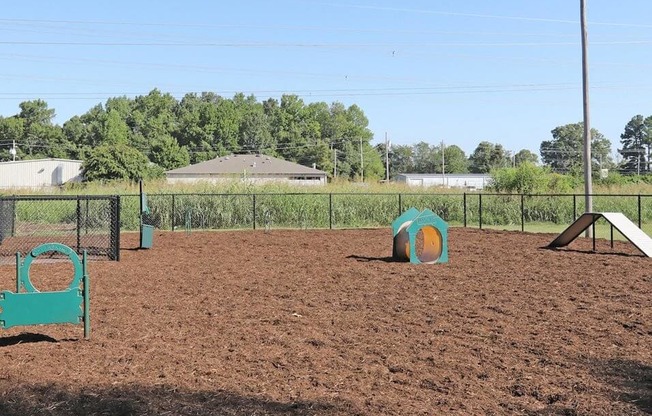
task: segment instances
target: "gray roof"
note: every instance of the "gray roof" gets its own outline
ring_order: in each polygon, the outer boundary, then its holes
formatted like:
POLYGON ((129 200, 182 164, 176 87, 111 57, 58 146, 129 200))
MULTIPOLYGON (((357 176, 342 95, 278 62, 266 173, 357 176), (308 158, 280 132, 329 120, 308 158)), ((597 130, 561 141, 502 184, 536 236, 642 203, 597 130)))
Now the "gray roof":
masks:
POLYGON ((172 170, 166 172, 166 176, 180 176, 197 175, 199 176, 242 175, 245 171, 248 176, 278 176, 282 175, 319 176, 326 176, 326 172, 273 157, 257 154, 243 154, 241 155, 231 155, 217 158, 192 165, 172 170))

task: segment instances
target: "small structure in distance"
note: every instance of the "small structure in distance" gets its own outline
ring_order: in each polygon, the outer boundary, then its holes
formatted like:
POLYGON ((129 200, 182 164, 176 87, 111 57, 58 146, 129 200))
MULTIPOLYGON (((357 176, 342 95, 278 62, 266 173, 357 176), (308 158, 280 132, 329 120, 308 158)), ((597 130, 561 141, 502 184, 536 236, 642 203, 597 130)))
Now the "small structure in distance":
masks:
POLYGON ((74 182, 81 182, 83 178, 82 173, 82 161, 65 159, 48 158, 46 159, 40 159, 0 162, 0 190, 5 189, 33 189, 55 187, 74 182))
POLYGON ((449 188, 459 188, 471 190, 481 190, 490 185, 492 180, 491 176, 487 174, 462 174, 448 173, 444 175, 440 174, 428 174, 402 173, 395 176, 394 180, 399 183, 403 183, 409 186, 416 186, 429 187, 433 186, 449 188))
POLYGON ((259 154, 233 154, 228 156, 221 157, 165 172, 168 183, 186 183, 207 182, 214 183, 237 180, 255 183, 280 182, 303 185, 325 185, 327 181, 327 174, 323 171, 284 160, 259 154))

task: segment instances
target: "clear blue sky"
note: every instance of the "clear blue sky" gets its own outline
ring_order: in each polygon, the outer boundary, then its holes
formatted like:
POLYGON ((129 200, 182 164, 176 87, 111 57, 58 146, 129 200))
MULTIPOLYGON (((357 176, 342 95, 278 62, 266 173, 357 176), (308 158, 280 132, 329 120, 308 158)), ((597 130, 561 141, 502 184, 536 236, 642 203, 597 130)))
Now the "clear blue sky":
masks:
MULTIPOLYGON (((0 116, 16 115, 21 101, 42 98, 56 111, 59 124, 114 96, 139 96, 156 88, 180 98, 187 92, 212 91, 229 98, 236 92, 252 93, 261 100, 287 93, 299 94, 306 102, 321 101, 358 105, 365 111, 378 143, 388 134, 393 144, 411 144, 421 141, 459 145, 468 154, 483 140, 502 144, 509 150, 529 149, 538 153, 540 142, 550 138, 553 127, 582 121, 581 61, 579 0, 403 0, 280 0, 222 1, 188 0, 181 2, 122 0, 88 2, 27 0, 4 4, 0 27, 0 116)), ((588 0, 591 124, 612 141, 612 151, 620 146, 619 137, 626 123, 636 114, 652 115, 651 87, 652 53, 652 0, 588 0)))

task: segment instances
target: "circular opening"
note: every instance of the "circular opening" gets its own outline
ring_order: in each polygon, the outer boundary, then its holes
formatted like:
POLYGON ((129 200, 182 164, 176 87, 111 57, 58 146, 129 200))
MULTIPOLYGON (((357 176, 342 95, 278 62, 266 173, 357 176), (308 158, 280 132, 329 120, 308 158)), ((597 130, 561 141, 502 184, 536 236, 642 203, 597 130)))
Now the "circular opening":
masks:
POLYGON ((425 263, 435 263, 440 257, 442 253, 442 236, 438 229, 432 226, 423 226, 418 232, 416 236, 415 247, 416 255, 420 262, 425 263))
POLYGON ((29 272, 29 279, 36 290, 43 292, 66 290, 73 281, 74 273, 74 268, 73 263, 66 259, 45 261, 38 260, 31 265, 29 272))

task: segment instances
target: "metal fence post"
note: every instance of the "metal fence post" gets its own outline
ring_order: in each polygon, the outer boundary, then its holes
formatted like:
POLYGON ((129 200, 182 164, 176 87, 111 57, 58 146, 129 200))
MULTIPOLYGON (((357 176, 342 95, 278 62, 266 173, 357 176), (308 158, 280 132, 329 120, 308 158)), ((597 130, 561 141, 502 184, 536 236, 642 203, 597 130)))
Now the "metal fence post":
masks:
POLYGON ((641 200, 641 196, 639 193, 637 202, 638 204, 638 227, 641 228, 642 222, 642 217, 641 200))
POLYGON ((253 199, 252 197, 253 203, 253 228, 255 231, 256 227, 256 194, 253 194, 253 199))
POLYGON ((479 229, 482 229, 482 193, 479 194, 479 229))
POLYGON ((80 251, 81 245, 81 198, 78 194, 77 199, 77 207, 76 211, 77 217, 77 228, 76 232, 77 242, 77 253, 81 252, 80 251))
POLYGON ((333 201, 332 200, 333 196, 332 192, 330 193, 329 194, 329 229, 333 230, 333 204, 332 206, 333 201))
POLYGON ((576 196, 577 195, 573 194, 573 222, 577 220, 577 214, 576 209, 577 203, 576 196))
POLYGON ((172 194, 171 213, 171 230, 174 231, 175 231, 175 194, 172 194))
POLYGON ((525 198, 524 194, 522 194, 520 195, 521 203, 521 231, 524 232, 524 221, 525 217, 524 212, 524 198, 525 198))
POLYGON ((463 197, 463 223, 465 229, 467 226, 467 196, 466 192, 464 192, 463 197))
POLYGON ((113 257, 114 260, 119 261, 120 259, 120 233, 121 229, 120 224, 121 202, 121 198, 118 194, 113 201, 114 209, 112 214, 113 218, 112 239, 112 245, 114 250, 113 257))

